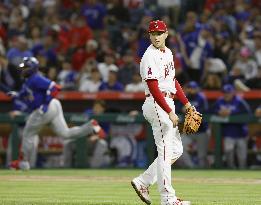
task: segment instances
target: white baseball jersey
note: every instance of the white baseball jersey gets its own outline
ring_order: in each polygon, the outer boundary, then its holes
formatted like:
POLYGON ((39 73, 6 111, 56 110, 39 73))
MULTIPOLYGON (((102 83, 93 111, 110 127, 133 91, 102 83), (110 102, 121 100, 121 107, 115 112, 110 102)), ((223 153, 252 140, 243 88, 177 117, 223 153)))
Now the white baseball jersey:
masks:
MULTIPOLYGON (((142 107, 144 117, 151 125, 153 132, 154 140, 157 147, 158 156, 145 172, 136 178, 146 186, 149 186, 157 182, 159 191, 161 195, 161 205, 165 205, 174 204, 177 200, 174 189, 171 184, 171 160, 176 160, 181 156, 183 149, 181 138, 177 127, 173 127, 173 124, 168 115, 155 101, 153 97, 146 97, 145 101, 142 107)), ((145 94, 151 94, 147 85, 146 80, 151 79, 158 79, 159 89, 162 91, 175 94, 176 90, 174 81, 175 71, 173 57, 171 50, 165 47, 165 51, 164 52, 156 48, 151 44, 147 49, 142 58, 140 65, 140 72, 145 89, 145 94)), ((172 110, 175 113, 175 107, 173 99, 168 97, 165 97, 166 102, 172 110)))
POLYGON ((147 49, 143 56, 141 60, 140 67, 140 74, 142 78, 142 82, 144 83, 145 90, 145 94, 150 94, 149 89, 147 85, 146 80, 151 79, 158 79, 159 89, 162 91, 171 93, 175 94, 176 90, 174 80, 175 74, 175 70, 172 52, 169 48, 165 47, 165 51, 161 51, 161 50, 156 48, 151 44, 147 49))

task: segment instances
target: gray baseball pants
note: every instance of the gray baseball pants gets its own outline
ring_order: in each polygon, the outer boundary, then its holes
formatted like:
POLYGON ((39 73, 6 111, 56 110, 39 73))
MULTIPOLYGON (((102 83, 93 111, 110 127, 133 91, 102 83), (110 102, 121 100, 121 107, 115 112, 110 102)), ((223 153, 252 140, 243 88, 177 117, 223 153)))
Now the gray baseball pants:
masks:
POLYGON ((64 139, 68 140, 83 136, 92 134, 94 131, 91 123, 89 121, 81 126, 77 126, 69 128, 65 120, 63 113, 62 107, 60 101, 56 99, 52 99, 48 107, 48 111, 42 114, 38 109, 32 112, 27 119, 25 127, 23 131, 22 143, 22 147, 21 152, 22 150, 24 160, 29 162, 31 167, 35 167, 37 156, 37 151, 39 140, 39 135, 38 135, 42 128, 46 125, 50 125, 51 129, 59 136, 63 137, 64 139))

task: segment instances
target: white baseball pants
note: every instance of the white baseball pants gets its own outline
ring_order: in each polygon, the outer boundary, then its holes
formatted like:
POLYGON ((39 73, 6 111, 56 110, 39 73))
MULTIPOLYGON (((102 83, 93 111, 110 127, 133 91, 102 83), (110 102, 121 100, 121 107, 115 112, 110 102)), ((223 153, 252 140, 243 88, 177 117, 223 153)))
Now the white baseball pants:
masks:
MULTIPOLYGON (((153 97, 147 97, 142 107, 144 116, 152 126, 153 133, 155 142, 157 148, 158 156, 145 172, 139 176, 140 181, 147 186, 151 185, 157 181, 158 187, 161 197, 161 204, 164 205, 170 204, 172 202, 176 201, 175 191, 171 184, 171 160, 176 160, 182 155, 183 149, 181 138, 177 127, 174 128, 172 122, 169 118, 168 114, 154 101, 153 97)), ((171 98, 164 98, 174 112, 175 108, 174 102, 171 98)))

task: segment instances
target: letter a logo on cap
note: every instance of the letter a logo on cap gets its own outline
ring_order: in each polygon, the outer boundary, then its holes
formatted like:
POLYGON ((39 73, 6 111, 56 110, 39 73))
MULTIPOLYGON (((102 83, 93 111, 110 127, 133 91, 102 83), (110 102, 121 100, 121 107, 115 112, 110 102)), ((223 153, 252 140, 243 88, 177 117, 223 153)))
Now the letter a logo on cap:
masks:
POLYGON ((158 21, 155 21, 155 24, 154 26, 157 30, 158 26, 158 21))
POLYGON ((156 31, 161 32, 165 32, 167 31, 167 27, 165 23, 165 22, 158 20, 154 21, 152 21, 150 22, 148 32, 158 32, 156 31))

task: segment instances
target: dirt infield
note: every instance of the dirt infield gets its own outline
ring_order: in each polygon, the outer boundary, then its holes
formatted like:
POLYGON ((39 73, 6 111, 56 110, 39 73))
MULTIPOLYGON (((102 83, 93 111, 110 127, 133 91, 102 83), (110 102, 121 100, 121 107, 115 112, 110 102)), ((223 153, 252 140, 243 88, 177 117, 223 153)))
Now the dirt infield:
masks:
MULTIPOLYGON (((79 182, 88 182, 92 181, 92 182, 96 181, 105 182, 124 182, 128 183, 132 180, 131 179, 130 177, 126 177, 104 176, 39 176, 36 175, 32 176, 17 176, 11 175, 13 176, 0 176, 0 181, 26 181, 31 182, 36 181, 61 181, 68 182, 72 181, 79 182)), ((208 184, 260 184, 261 186, 261 179, 257 179, 235 178, 231 179, 227 178, 192 178, 176 177, 178 178, 173 178, 173 182, 180 183, 192 183, 199 184, 203 183, 208 184)))

